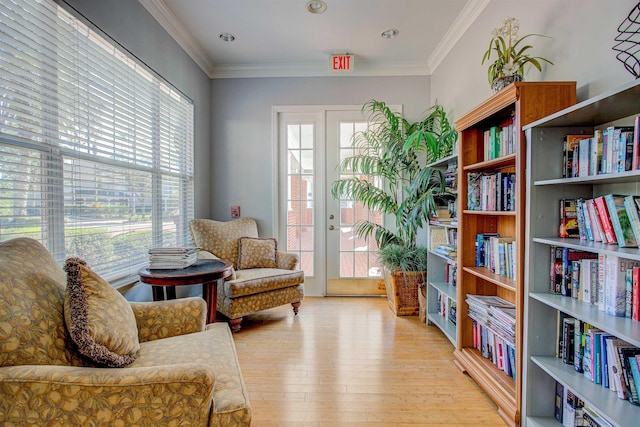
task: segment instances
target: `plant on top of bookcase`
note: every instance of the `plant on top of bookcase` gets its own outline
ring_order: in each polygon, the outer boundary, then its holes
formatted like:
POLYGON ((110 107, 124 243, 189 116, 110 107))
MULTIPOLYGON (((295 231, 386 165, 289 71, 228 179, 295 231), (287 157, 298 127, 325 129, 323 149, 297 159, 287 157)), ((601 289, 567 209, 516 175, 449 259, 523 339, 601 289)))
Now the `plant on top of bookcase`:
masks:
POLYGON ((524 40, 532 36, 548 37, 540 34, 529 34, 518 38, 519 22, 516 18, 509 17, 504 19, 503 25, 494 29, 492 33, 492 37, 489 47, 484 54, 482 64, 490 60, 495 52, 496 58, 489 66, 488 71, 488 80, 494 92, 497 92, 511 83, 517 81, 522 81, 524 77, 524 67, 527 63, 533 65, 538 71, 542 71, 541 61, 553 65, 553 63, 547 59, 539 56, 531 56, 528 51, 533 47, 530 45, 520 45, 524 40))

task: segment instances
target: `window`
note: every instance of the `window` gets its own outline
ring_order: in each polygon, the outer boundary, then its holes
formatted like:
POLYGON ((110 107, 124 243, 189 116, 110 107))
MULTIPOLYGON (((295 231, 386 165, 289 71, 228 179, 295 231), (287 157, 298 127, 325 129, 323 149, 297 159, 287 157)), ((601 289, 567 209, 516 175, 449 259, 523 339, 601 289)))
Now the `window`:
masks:
POLYGON ((112 282, 132 276, 148 259, 148 248, 155 246, 189 246, 188 221, 193 218, 193 103, 112 41, 49 0, 29 1, 14 0, 0 3, 0 121, 0 242, 24 235, 41 241, 61 265, 67 257, 80 256, 101 275, 112 282))

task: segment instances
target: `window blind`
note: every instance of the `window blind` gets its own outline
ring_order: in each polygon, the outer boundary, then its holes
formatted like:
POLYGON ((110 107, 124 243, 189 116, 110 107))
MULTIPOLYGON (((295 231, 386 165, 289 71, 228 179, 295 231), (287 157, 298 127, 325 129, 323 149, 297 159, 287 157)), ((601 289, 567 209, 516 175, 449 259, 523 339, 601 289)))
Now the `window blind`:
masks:
POLYGON ((114 281, 134 275, 147 261, 149 247, 190 245, 187 222, 193 218, 193 103, 186 97, 110 39, 51 0, 9 0, 0 3, 0 168, 0 241, 22 236, 33 237, 45 245, 61 265, 67 257, 83 257, 92 268, 108 280, 114 281))

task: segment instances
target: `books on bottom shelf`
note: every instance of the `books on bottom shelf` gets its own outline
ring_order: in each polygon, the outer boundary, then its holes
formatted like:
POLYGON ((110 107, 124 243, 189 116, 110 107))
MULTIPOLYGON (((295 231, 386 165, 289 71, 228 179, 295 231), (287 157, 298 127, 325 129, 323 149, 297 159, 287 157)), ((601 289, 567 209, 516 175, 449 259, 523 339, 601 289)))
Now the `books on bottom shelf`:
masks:
POLYGON ((165 247, 163 248, 153 248, 149 249, 149 269, 184 269, 194 264, 197 260, 198 248, 192 247, 165 247))
POLYGON ((437 296, 437 311, 438 315, 455 326, 457 321, 457 302, 446 295, 442 292, 438 291, 437 296))
POLYGON ((580 426, 599 427, 614 427, 610 423, 595 410, 587 406, 583 400, 576 396, 575 392, 556 380, 554 414, 554 418, 565 427, 576 427, 580 426))
POLYGON ((550 279, 549 292, 553 294, 560 294, 597 307, 601 311, 613 316, 629 318, 636 321, 640 321, 640 261, 627 259, 614 255, 599 254, 562 247, 550 246, 550 279))
POLYGON ((496 296, 479 295, 467 294, 466 301, 469 307, 469 316, 473 321, 473 335, 474 347, 479 350, 484 357, 492 361, 496 367, 515 379, 515 304, 496 296))
POLYGON ((577 373, 582 375, 593 383, 600 385, 604 388, 616 393, 619 399, 627 400, 632 404, 640 406, 640 373, 638 366, 640 359, 640 348, 633 345, 588 323, 572 317, 558 311, 557 357, 561 358, 564 363, 572 365, 577 373))

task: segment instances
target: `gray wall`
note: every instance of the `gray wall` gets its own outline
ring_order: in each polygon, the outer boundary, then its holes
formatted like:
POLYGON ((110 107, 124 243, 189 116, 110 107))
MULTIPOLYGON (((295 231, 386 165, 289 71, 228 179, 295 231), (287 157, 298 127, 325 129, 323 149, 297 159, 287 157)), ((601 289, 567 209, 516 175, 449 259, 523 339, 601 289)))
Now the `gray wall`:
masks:
POLYGON ((632 76, 617 59, 612 47, 615 43, 614 39, 618 34, 617 28, 636 4, 637 0, 546 0, 530 1, 492 0, 483 12, 432 75, 431 90, 431 101, 437 100, 452 112, 454 121, 492 94, 487 78, 487 63, 481 65, 482 57, 489 44, 492 30, 502 24, 503 18, 514 17, 520 20, 520 35, 532 33, 543 34, 551 38, 531 37, 526 41, 534 47, 531 51, 535 56, 542 56, 552 61, 555 65, 544 65, 542 74, 532 67, 525 75, 525 81, 576 81, 578 102, 607 91, 633 80, 632 76))
MULTIPOLYGON (((211 154, 210 119, 211 97, 210 88, 211 82, 209 78, 156 21, 137 0, 64 0, 99 28, 123 46, 188 97, 194 102, 195 120, 194 128, 195 158, 195 217, 206 217, 210 215, 211 196, 210 163, 211 154)), ((64 4, 63 0, 57 2, 64 4)))
POLYGON ((314 78, 276 78, 220 79, 213 81, 211 94, 212 102, 212 148, 211 177, 214 194, 211 209, 213 220, 231 220, 229 209, 231 205, 240 205, 242 216, 257 218, 261 236, 272 236, 273 211, 275 207, 273 182, 272 111, 272 106, 313 105, 361 105, 373 98, 391 104, 402 104, 405 116, 410 120, 418 120, 428 108, 430 96, 429 90, 430 82, 428 77, 340 77, 314 78))

